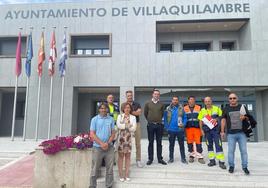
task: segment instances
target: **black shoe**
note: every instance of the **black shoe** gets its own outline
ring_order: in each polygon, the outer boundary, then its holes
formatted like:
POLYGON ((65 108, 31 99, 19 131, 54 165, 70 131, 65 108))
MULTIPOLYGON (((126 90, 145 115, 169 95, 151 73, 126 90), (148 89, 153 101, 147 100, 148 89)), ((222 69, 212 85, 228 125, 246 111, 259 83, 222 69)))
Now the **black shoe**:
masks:
POLYGON ((211 160, 210 161, 208 164, 209 167, 215 166, 216 164, 216 163, 215 159, 211 160))
POLYGON ((180 161, 184 164, 188 164, 189 163, 185 160, 187 159, 183 159, 180 161))
POLYGON ((163 165, 167 165, 167 164, 164 160, 160 160, 157 162, 163 165))
POLYGON ((244 173, 247 175, 251 174, 250 173, 248 169, 247 168, 243 168, 244 173))
POLYGON ((225 169, 226 169, 226 166, 224 162, 219 162, 219 164, 220 168, 225 169))
POLYGON ((229 173, 233 173, 234 171, 234 167, 230 166, 229 169, 229 173))
POLYGON ((193 163, 194 161, 194 157, 190 156, 189 159, 189 163, 193 163))
POLYGON ((169 159, 168 163, 173 163, 174 161, 174 159, 169 159))
POLYGON ((149 160, 148 160, 146 164, 149 165, 151 165, 153 161, 149 160))

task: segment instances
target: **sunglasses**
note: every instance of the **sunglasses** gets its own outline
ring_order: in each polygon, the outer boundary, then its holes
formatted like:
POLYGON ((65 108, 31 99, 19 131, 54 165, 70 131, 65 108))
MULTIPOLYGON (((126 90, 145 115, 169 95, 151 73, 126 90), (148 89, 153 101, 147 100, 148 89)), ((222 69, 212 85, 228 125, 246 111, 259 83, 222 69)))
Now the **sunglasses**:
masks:
POLYGON ((238 98, 232 97, 234 98, 229 98, 229 100, 236 100, 238 98))

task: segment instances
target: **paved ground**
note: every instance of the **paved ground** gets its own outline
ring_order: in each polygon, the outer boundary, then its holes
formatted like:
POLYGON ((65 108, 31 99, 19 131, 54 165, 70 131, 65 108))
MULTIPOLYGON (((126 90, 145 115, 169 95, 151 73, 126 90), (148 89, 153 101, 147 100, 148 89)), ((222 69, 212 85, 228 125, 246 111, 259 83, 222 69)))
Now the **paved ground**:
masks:
MULTIPOLYGON (((131 182, 125 183, 118 182, 117 167, 114 168, 115 174, 115 187, 170 187, 249 187, 268 187, 268 142, 260 142, 258 143, 248 143, 249 163, 249 168, 251 171, 251 176, 245 176, 241 170, 240 163, 240 156, 238 150, 236 154, 236 166, 235 173, 231 175, 226 170, 222 170, 217 166, 210 168, 205 165, 201 165, 197 163, 186 165, 180 164, 179 150, 178 145, 176 145, 175 154, 175 162, 166 166, 163 166, 156 163, 156 158, 152 166, 146 166, 142 169, 137 168, 135 165, 135 150, 132 154, 131 182)), ((23 142, 18 140, 12 143, 9 139, 0 139, 0 153, 2 164, 12 161, 10 163, 4 166, 0 167, 0 187, 12 188, 19 187, 31 187, 33 179, 34 159, 34 155, 29 155, 39 143, 32 141, 23 142), (11 158, 15 155, 18 157, 11 158)), ((144 163, 147 161, 147 141, 145 138, 142 142, 142 156, 144 163)), ((163 156, 165 160, 168 160, 168 142, 163 140, 163 156)), ((99 178, 99 187, 103 187, 104 183, 104 178, 99 178)), ((226 150, 226 143, 224 143, 225 152, 226 150)), ((206 147, 204 147, 204 151, 206 151, 206 147)))

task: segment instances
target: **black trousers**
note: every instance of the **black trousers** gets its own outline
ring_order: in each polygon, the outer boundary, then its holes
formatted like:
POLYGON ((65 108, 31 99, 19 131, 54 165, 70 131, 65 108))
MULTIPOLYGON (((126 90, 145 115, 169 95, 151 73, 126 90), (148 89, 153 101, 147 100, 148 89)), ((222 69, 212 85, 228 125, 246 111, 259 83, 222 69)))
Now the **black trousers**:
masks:
POLYGON ((156 136, 157 148, 157 157, 158 161, 161 161, 163 159, 162 154, 162 141, 163 129, 163 125, 159 123, 148 123, 147 128, 148 138, 149 142, 148 149, 148 159, 151 161, 153 161, 154 157, 154 139, 156 136))

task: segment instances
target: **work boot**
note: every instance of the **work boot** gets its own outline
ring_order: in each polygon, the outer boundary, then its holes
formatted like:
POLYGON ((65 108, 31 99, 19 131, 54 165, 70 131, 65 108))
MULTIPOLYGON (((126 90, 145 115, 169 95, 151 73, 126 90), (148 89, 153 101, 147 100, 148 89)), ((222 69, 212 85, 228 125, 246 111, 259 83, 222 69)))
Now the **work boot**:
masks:
POLYGON ((193 163, 194 162, 194 158, 195 157, 191 156, 189 158, 189 163, 193 163))
POLYGON ((199 158, 198 161, 199 163, 204 164, 205 164, 205 162, 203 158, 199 158))
POLYGON ((219 161, 219 164, 220 168, 225 169, 226 169, 226 166, 224 162, 219 161))
POLYGON ((216 164, 216 163, 215 159, 214 159, 210 160, 210 162, 208 164, 209 167, 215 166, 216 164))

